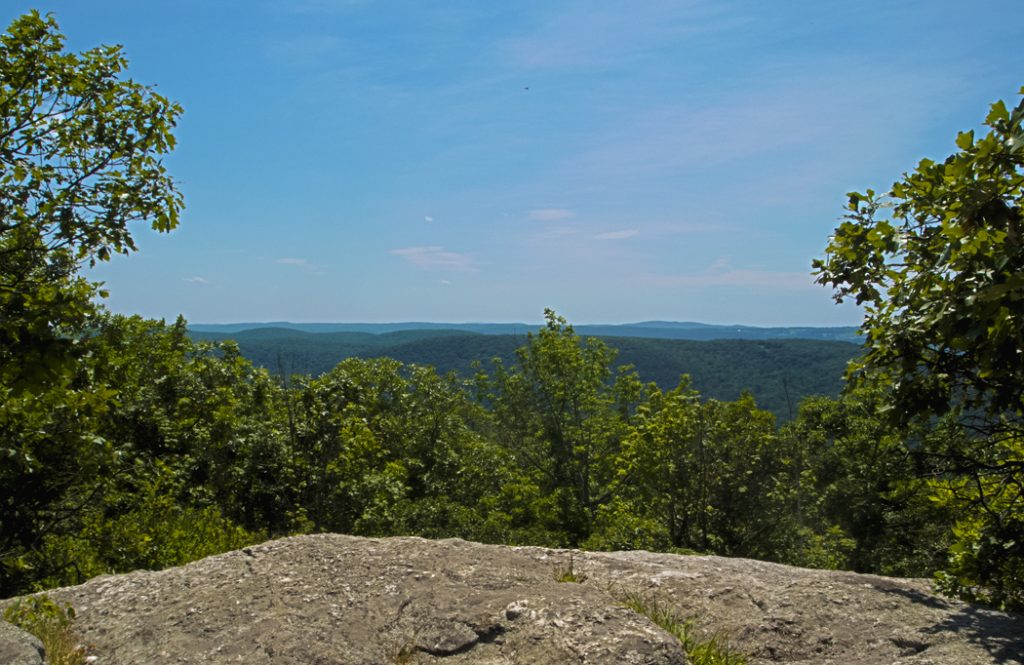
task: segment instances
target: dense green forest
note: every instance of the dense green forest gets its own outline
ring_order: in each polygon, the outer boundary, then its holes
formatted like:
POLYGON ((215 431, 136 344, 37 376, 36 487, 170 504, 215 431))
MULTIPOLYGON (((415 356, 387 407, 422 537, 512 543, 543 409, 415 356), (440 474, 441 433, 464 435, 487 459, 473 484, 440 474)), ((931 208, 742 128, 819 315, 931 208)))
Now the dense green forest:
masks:
MULTIPOLYGON (((725 325, 690 322, 647 321, 627 324, 586 324, 576 326, 576 332, 582 336, 694 340, 701 341, 734 339, 739 340, 781 340, 790 339, 838 341, 860 344, 859 328, 853 327, 763 327, 739 325, 725 325)), ((313 333, 367 333, 377 335, 398 332, 452 332, 522 336, 526 332, 535 330, 538 326, 522 323, 442 323, 420 322, 386 323, 308 323, 277 322, 273 323, 190 324, 188 329, 197 333, 236 334, 258 329, 274 328, 313 333)))
MULTIPOLYGON (((661 390, 671 390, 686 373, 705 399, 732 400, 749 390, 760 406, 772 412, 781 421, 791 420, 800 401, 811 396, 839 396, 847 363, 859 353, 859 347, 844 342, 797 339, 692 341, 688 340, 633 337, 601 337, 604 342, 618 350, 617 363, 634 366, 642 381, 655 383, 661 390)), ((320 375, 332 369, 339 361, 351 357, 372 358, 391 357, 404 363, 433 366, 441 375, 453 371, 465 379, 474 376, 480 366, 496 358, 506 363, 515 361, 517 349, 526 341, 525 334, 515 335, 470 333, 443 329, 419 329, 377 334, 353 332, 305 332, 292 329, 267 327, 230 333, 190 331, 190 336, 197 341, 234 341, 245 358, 279 376, 298 374, 320 375)))
MULTIPOLYGON (((864 352, 854 360, 842 395, 806 398, 784 426, 748 393, 722 400, 700 395, 688 378, 645 378, 619 362, 645 350, 642 343, 584 338, 555 313, 514 352, 468 376, 389 358, 348 358, 318 376, 276 373, 253 364, 232 341, 193 341, 184 320, 168 323, 105 313, 100 288, 81 277, 81 266, 136 249, 127 224, 145 220, 162 232, 176 227, 183 201, 160 159, 172 149, 179 106, 120 74, 126 63, 117 46, 68 54, 54 19, 33 13, 17 19, 0 39, 0 524, 0 596, 82 581, 103 573, 169 566, 278 535, 322 531, 370 535, 456 536, 491 543, 712 553, 895 575, 934 575, 942 590, 1004 608, 1024 609, 1024 362, 1024 251, 1020 241, 1024 154, 1024 106, 992 105, 989 135, 960 134, 958 151, 943 163, 924 161, 885 195, 851 193, 846 217, 814 268, 820 282, 866 305, 864 352)), ((704 386, 729 368, 708 366, 704 386)))

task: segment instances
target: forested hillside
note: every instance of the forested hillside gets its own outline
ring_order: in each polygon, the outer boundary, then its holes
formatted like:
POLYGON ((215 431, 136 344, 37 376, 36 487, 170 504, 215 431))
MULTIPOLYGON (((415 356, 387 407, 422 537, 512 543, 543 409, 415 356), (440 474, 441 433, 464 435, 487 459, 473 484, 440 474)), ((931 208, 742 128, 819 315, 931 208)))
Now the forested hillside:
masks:
MULTIPOLYGON (((814 395, 839 396, 847 363, 857 355, 860 348, 850 343, 801 339, 783 340, 714 340, 705 342, 662 338, 602 337, 603 341, 618 350, 617 363, 634 366, 642 382, 655 382, 663 391, 675 387, 684 373, 690 376, 693 385, 706 399, 733 400, 750 390, 759 405, 783 420, 790 420, 801 400, 814 395)), ((220 341, 235 340, 242 355, 275 375, 308 374, 319 376, 347 357, 390 357, 405 363, 433 366, 441 375, 453 371, 467 379, 481 368, 486 369, 494 358, 510 363, 526 338, 522 335, 466 333, 443 329, 427 329, 375 334, 347 332, 317 333, 267 327, 231 333, 189 332, 195 340, 220 341)))
MULTIPOLYGON (((741 325, 722 325, 691 322, 647 321, 627 324, 586 324, 576 326, 577 333, 583 336, 614 337, 634 337, 658 339, 676 339, 700 341, 733 339, 746 340, 773 340, 796 339, 830 341, 842 341, 859 344, 861 340, 856 327, 761 327, 741 325)), ((190 330, 197 333, 234 334, 260 329, 274 328, 313 333, 368 333, 377 335, 405 331, 429 331, 433 332, 454 331, 479 334, 521 336, 538 328, 538 324, 514 323, 442 323, 420 322, 385 323, 305 323, 275 322, 271 323, 189 324, 190 330)))
MULTIPOLYGON (((144 220, 160 232, 176 228, 183 200, 160 160, 173 149, 179 106, 120 74, 127 65, 117 46, 67 54, 55 19, 33 12, 16 20, 0 39, 0 488, 0 596, 74 583, 105 573, 174 565, 278 535, 317 532, 464 538, 489 543, 710 553, 905 576, 933 576, 944 591, 1003 608, 1024 610, 1024 228, 1024 106, 992 105, 987 136, 959 135, 958 151, 941 164, 925 160, 884 195, 851 193, 847 214, 813 270, 837 295, 867 304, 865 345, 838 397, 831 382, 856 347, 785 342, 683 344, 661 340, 585 338, 552 310, 538 332, 514 339, 426 334, 416 331, 336 338, 354 356, 337 363, 337 352, 292 357, 269 349, 259 368, 231 341, 195 342, 183 318, 170 323, 105 312, 102 289, 82 276, 81 267, 136 250, 129 223, 144 220), (753 396, 734 391, 760 386, 795 398, 801 391, 830 393, 802 400, 784 425, 753 396), (439 374, 422 361, 460 363, 496 355, 471 377, 439 374), (323 372, 315 377, 285 365, 316 361, 323 372), (491 352, 494 339, 518 349, 491 352)), ((263 331, 264 341, 286 337, 303 346, 310 335, 263 331)))

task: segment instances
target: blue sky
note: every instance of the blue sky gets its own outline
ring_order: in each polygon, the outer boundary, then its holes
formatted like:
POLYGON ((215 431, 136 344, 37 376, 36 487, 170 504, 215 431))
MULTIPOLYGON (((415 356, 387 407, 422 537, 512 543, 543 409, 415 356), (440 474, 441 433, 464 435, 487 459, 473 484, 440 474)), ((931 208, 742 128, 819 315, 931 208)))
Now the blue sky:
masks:
POLYGON ((274 321, 538 321, 549 306, 575 323, 609 323, 658 319, 765 325, 857 325, 859 310, 834 305, 827 289, 813 284, 809 262, 821 255, 850 189, 885 188, 923 157, 941 159, 953 151, 956 131, 976 127, 997 98, 1015 102, 1024 78, 1024 25, 1018 0, 876 2, 700 0, 624 2, 441 2, 370 0, 220 1, 111 0, 4 3, 7 22, 31 7, 54 12, 72 49, 123 43, 133 77, 183 105, 178 150, 166 161, 187 199, 182 225, 168 236, 136 228, 139 250, 89 273, 108 284, 111 310, 169 319, 181 313, 194 322, 274 321))

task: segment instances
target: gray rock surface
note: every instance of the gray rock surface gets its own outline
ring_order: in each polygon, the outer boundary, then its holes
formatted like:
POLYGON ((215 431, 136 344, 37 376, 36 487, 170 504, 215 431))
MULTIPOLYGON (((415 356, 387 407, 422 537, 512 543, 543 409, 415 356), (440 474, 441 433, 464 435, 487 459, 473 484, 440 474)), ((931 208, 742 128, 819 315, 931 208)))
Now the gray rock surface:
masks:
POLYGON ((43 646, 37 638, 16 626, 4 621, 0 621, 0 665, 42 665, 44 654, 43 646))
POLYGON ((336 535, 316 535, 277 540, 169 570, 97 578, 85 584, 49 593, 77 608, 77 627, 99 665, 147 663, 264 663, 277 665, 411 663, 545 664, 561 663, 686 664, 678 642, 647 619, 621 605, 623 594, 638 594, 693 618, 698 629, 724 637, 753 663, 812 663, 844 665, 1024 663, 1024 619, 935 596, 925 581, 801 569, 751 560, 629 552, 592 553, 482 545, 458 540, 431 541, 417 538, 367 539, 336 535), (555 579, 571 564, 584 583, 561 583, 555 579))

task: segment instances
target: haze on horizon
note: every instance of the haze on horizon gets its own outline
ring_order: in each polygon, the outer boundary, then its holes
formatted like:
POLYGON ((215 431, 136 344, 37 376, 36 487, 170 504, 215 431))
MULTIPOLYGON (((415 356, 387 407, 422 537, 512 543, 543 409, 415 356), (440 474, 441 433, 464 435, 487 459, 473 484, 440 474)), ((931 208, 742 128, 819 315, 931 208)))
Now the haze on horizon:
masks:
POLYGON ((1020 44, 1024 23, 996 18, 1019 15, 1018 3, 1008 0, 833 3, 688 0, 681 2, 524 2, 498 7, 465 0, 441 3, 377 0, 237 1, 16 1, 6 4, 6 23, 31 8, 54 13, 73 50, 123 43, 132 76, 184 106, 176 153, 166 162, 187 197, 181 228, 165 237, 135 229, 140 251, 89 272, 108 286, 112 311, 171 319, 181 313, 193 322, 539 322, 546 306, 577 324, 660 320, 767 326, 859 325, 857 307, 838 307, 810 275, 810 261, 821 255, 850 190, 884 189, 922 158, 942 159, 953 150, 957 131, 978 127, 991 101, 1016 101, 1024 53, 1001 45, 1020 44))

